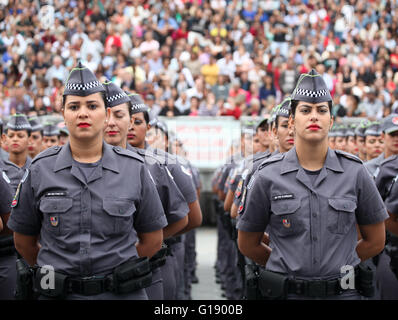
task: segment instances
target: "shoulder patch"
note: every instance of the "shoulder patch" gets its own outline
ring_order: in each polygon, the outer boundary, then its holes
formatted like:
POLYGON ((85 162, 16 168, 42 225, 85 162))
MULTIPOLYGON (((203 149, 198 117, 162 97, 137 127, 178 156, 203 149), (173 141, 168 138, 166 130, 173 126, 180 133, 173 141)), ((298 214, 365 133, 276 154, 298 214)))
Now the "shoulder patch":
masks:
POLYGON ((137 160, 143 163, 144 163, 144 159, 137 153, 123 148, 114 146, 113 148, 112 148, 114 152, 120 155, 129 157, 137 160))
POLYGON ((39 160, 40 159, 51 156, 58 154, 62 148, 62 146, 53 146, 41 152, 32 160, 32 164, 39 160))
POLYGON ((333 150, 335 151, 337 155, 340 155, 350 160, 352 160, 358 162, 362 164, 363 163, 361 159, 354 155, 340 150, 333 150))
POLYGON ((266 159, 259 165, 258 170, 260 170, 267 166, 268 165, 275 162, 281 161, 284 157, 285 154, 283 153, 278 153, 278 154, 271 156, 266 159))

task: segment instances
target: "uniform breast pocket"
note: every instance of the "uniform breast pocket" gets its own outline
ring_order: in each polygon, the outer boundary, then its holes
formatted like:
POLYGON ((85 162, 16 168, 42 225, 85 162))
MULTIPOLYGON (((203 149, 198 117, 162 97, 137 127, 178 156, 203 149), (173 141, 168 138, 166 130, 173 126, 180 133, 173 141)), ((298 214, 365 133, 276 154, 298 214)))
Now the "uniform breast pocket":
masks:
POLYGON ((299 234, 304 231, 304 224, 300 216, 299 211, 300 206, 301 208, 301 203, 300 199, 290 199, 288 200, 277 200, 271 202, 271 210, 273 214, 271 216, 271 226, 279 236, 285 237, 292 236, 299 234))
POLYGON ((330 232, 336 234, 346 234, 351 228, 355 221, 355 211, 357 207, 356 201, 352 199, 342 198, 335 198, 331 199, 328 199, 329 206, 328 219, 328 223, 327 227, 330 232))
POLYGON ((70 228, 68 224, 68 217, 67 213, 72 207, 73 203, 73 199, 68 197, 59 197, 49 198, 43 197, 40 202, 40 210, 43 214, 43 224, 46 229, 52 233, 56 235, 60 235, 70 228))
POLYGON ((136 210, 136 208, 133 200, 125 199, 114 199, 116 198, 109 199, 105 198, 103 201, 103 208, 106 213, 106 224, 104 227, 105 234, 110 236, 114 236, 130 232, 133 226, 133 215, 136 210))

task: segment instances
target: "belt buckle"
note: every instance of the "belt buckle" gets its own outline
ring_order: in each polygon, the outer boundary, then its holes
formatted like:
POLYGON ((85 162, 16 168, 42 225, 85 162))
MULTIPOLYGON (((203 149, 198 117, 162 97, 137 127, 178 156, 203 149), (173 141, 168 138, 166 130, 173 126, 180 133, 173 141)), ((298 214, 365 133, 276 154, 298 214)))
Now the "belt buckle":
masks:
POLYGON ((99 294, 103 292, 104 292, 104 283, 103 279, 99 279, 99 278, 94 276, 92 277, 85 277, 80 280, 82 280, 81 284, 82 294, 85 295, 92 295, 99 294))
POLYGON ((314 280, 308 282, 308 296, 313 297, 325 297, 326 295, 326 282, 321 280, 314 280))

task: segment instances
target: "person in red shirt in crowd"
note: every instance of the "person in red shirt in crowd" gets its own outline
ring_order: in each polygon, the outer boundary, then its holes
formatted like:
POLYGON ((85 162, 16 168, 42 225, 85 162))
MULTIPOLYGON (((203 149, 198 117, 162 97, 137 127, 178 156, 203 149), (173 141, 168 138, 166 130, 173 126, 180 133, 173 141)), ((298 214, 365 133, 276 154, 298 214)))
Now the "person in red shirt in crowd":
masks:
POLYGON ((174 41, 177 41, 181 39, 187 39, 189 30, 188 29, 188 25, 186 20, 183 20, 180 25, 180 27, 176 30, 173 31, 171 36, 174 41))

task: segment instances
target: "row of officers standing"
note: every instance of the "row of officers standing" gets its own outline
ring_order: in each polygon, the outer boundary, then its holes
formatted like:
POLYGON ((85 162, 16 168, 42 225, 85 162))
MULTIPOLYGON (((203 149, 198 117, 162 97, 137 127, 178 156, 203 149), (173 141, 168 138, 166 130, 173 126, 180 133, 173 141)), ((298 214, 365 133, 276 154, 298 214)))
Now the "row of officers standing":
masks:
POLYGON ((139 95, 126 93, 110 81, 101 83, 90 70, 80 63, 69 74, 64 88, 62 114, 68 139, 63 145, 52 146, 40 152, 40 142, 36 147, 28 142, 29 138, 46 139, 49 147, 52 142, 59 144, 59 133, 53 124, 42 126, 37 119, 29 119, 19 114, 10 117, 4 129, 9 153, 0 163, 1 174, 0 181, 0 299, 102 299, 167 300, 191 298, 191 283, 195 281, 196 254, 195 249, 195 229, 202 224, 202 215, 199 203, 200 182, 198 170, 183 158, 184 152, 180 140, 172 141, 172 154, 168 152, 169 140, 168 129, 162 121, 150 118, 149 110, 139 95))
POLYGON ((217 246, 216 277, 227 299, 334 299, 398 299, 398 155, 398 114, 392 114, 378 122, 364 121, 355 125, 335 124, 331 114, 332 98, 322 77, 313 70, 309 73, 301 75, 292 94, 273 110, 268 119, 261 119, 256 125, 249 124, 242 130, 240 148, 232 147, 228 161, 214 173, 212 185, 217 216, 218 242, 217 246))

